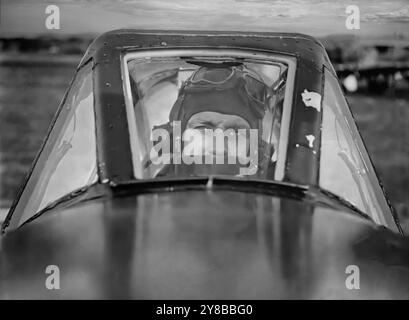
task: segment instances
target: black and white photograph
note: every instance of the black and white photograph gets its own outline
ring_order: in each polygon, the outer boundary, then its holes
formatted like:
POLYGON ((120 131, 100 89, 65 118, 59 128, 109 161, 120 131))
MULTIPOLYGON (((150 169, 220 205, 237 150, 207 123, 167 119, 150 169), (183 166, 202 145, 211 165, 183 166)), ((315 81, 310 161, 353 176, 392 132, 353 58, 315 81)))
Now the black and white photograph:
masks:
POLYGON ((260 300, 409 300, 409 0, 167 0, 0 0, 0 300, 143 300, 147 319, 188 319, 212 317, 242 319, 262 319, 260 300))

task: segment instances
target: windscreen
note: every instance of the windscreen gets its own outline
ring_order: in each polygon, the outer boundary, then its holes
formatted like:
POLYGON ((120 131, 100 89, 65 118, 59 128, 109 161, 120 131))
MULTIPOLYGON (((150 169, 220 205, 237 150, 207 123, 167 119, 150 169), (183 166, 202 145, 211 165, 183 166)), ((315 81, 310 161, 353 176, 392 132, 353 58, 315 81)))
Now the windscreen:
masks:
POLYGON ((278 157, 281 124, 287 81, 288 65, 281 60, 237 57, 205 56, 137 57, 127 60, 127 73, 128 107, 130 126, 136 128, 130 132, 137 178, 147 179, 163 177, 169 178, 223 175, 256 178, 273 179, 278 157))

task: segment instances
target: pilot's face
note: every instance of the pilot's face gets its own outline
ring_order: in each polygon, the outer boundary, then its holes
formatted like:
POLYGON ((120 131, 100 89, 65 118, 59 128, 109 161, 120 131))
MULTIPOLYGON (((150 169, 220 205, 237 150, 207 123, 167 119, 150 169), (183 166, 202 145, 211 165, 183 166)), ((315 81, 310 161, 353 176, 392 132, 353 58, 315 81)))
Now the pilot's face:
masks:
POLYGON ((245 119, 239 116, 223 114, 218 112, 207 111, 195 114, 189 119, 186 126, 186 130, 193 129, 199 134, 195 134, 190 142, 195 144, 196 152, 200 150, 202 155, 213 159, 212 164, 195 165, 195 174, 225 174, 234 175, 238 173, 240 167, 239 156, 247 157, 249 150, 249 135, 250 125, 245 119), (206 129, 210 129, 214 134, 216 129, 223 133, 223 143, 217 143, 216 138, 210 139, 205 139, 206 129), (216 164, 216 156, 223 157, 223 164, 216 164))
POLYGON ((234 129, 250 129, 249 123, 243 118, 239 116, 235 115, 230 115, 217 112, 209 111, 204 112, 200 112, 193 115, 189 120, 187 124, 187 128, 193 128, 197 129, 201 128, 216 129, 218 128, 224 130, 231 128, 234 129))

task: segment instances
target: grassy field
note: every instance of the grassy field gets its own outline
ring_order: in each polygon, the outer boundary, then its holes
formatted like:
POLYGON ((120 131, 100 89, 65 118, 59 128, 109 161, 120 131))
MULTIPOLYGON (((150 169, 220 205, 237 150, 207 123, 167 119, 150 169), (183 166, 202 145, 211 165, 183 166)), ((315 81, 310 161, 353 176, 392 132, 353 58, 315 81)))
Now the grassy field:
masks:
MULTIPOLYGON (((73 74, 75 65, 66 64, 49 66, 42 65, 0 66, 0 207, 8 207, 15 196, 19 185, 24 178, 39 148, 54 114, 73 74)), ((385 187, 394 206, 400 210, 402 216, 405 220, 405 229, 409 232, 409 217, 408 210, 403 210, 404 205, 409 206, 409 92, 406 96, 394 97, 385 95, 381 96, 353 95, 348 97, 353 112, 378 174, 385 187)))
POLYGON ((369 96, 367 95, 354 95, 348 96, 349 103, 362 136, 380 180, 383 184, 390 199, 394 206, 399 212, 405 225, 405 229, 409 234, 409 125, 409 93, 399 95, 393 97, 386 95, 369 96))
POLYGON ((75 66, 54 66, 50 67, 36 66, 19 66, 8 67, 0 66, 0 184, 0 207, 7 207, 16 194, 18 185, 24 178, 38 150, 65 91, 74 73, 75 66))

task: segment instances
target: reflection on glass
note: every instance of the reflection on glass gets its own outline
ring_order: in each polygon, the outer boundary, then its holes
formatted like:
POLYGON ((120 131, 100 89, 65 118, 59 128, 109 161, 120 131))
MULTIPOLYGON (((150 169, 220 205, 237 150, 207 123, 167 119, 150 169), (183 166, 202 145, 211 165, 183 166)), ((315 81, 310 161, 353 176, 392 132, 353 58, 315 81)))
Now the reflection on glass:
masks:
POLYGON ((221 175, 230 175, 243 177, 273 179, 278 149, 280 126, 287 72, 287 65, 281 62, 259 60, 212 57, 195 57, 183 58, 173 57, 171 58, 155 58, 131 59, 128 63, 130 87, 132 96, 137 132, 137 157, 141 170, 135 174, 137 178, 174 177, 221 175))
POLYGON ((97 181, 95 122, 94 116, 93 103, 92 73, 90 66, 86 66, 78 73, 59 114, 40 156, 20 198, 13 215, 12 225, 20 224, 55 201, 75 190, 93 183, 97 181))
POLYGON ((323 115, 320 168, 320 186, 347 200, 363 212, 367 213, 370 216, 379 224, 386 224, 380 202, 385 200, 383 194, 374 190, 374 185, 370 179, 370 174, 368 170, 369 163, 365 163, 357 144, 359 137, 353 137, 352 132, 351 123, 347 121, 345 115, 348 111, 348 107, 343 96, 336 78, 327 71, 325 78, 325 84, 323 104, 323 115))

